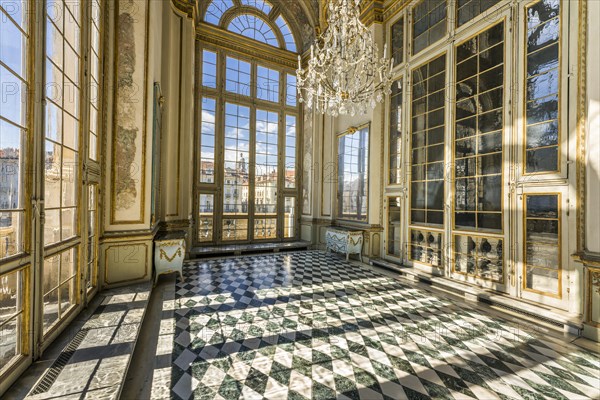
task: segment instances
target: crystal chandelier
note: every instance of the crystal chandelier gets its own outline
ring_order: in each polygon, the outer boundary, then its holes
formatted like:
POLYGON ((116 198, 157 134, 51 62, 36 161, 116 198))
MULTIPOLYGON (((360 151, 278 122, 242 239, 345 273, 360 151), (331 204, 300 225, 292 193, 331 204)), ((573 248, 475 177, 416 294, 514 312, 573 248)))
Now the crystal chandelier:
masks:
POLYGON ((379 52, 371 33, 359 18, 359 0, 331 0, 329 4, 328 23, 327 29, 311 47, 311 55, 306 68, 302 69, 300 55, 298 59, 297 82, 299 101, 305 103, 308 109, 333 116, 362 114, 366 113, 369 106, 373 109, 378 102, 382 102, 386 94, 391 93, 393 59, 386 58, 387 44, 384 48, 383 58, 379 58, 379 52))

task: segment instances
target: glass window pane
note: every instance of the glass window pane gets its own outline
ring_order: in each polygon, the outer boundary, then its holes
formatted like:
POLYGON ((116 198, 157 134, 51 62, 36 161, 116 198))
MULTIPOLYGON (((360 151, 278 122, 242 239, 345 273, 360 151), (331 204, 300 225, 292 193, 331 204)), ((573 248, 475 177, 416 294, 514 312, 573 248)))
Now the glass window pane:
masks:
POLYGON ((212 242, 214 233, 214 195, 210 194, 200 194, 199 203, 198 238, 198 242, 212 242))
MULTIPOLYGON (((463 66, 461 78, 466 85, 457 85, 457 97, 462 94, 466 98, 455 103, 455 114, 457 121, 455 127, 454 161, 456 178, 468 177, 471 179, 456 179, 454 194, 455 211, 454 220, 455 229, 476 230, 502 230, 502 158, 503 100, 503 79, 504 57, 503 46, 504 22, 491 27, 456 47, 457 59, 467 58, 457 65, 457 72, 463 66), (469 83, 478 81, 477 86, 469 83)), ((474 264, 474 271, 478 271, 478 266, 474 264)))
POLYGON ((287 74, 287 79, 286 100, 286 104, 290 106, 296 106, 297 104, 297 80, 296 76, 291 74, 287 74))
POLYGON ((391 26, 391 36, 392 52, 392 56, 394 60, 394 64, 397 65, 403 62, 404 56, 404 17, 402 17, 391 26))
POLYGON ((0 36, 0 61, 3 63, 18 76, 25 78, 26 76, 26 51, 27 41, 26 37, 19 26, 15 24, 12 20, 5 15, 3 11, 0 11, 0 31, 3 33, 0 36))
POLYGON ((410 229, 409 250, 409 260, 415 261, 437 267, 442 266, 442 242, 443 234, 440 232, 436 232, 419 229, 410 229))
MULTIPOLYGON (((45 203, 44 244, 51 244, 66 240, 79 234, 77 217, 78 213, 79 168, 80 100, 79 73, 82 67, 82 58, 80 54, 81 16, 82 4, 80 0, 71 0, 67 5, 65 1, 56 1, 47 4, 46 37, 45 79, 46 93, 46 104, 44 134, 47 139, 45 143, 44 194, 45 203)), ((92 107, 99 103, 97 99, 93 99, 92 107)), ((95 139, 98 127, 92 135, 95 139)))
POLYGON ((486 15, 492 16, 492 12, 496 9, 492 8, 501 0, 469 0, 465 1, 461 1, 457 2, 457 14, 458 18, 456 22, 456 26, 459 27, 466 23, 470 21, 479 15, 483 13, 486 15))
MULTIPOLYGON (((223 212, 225 216, 238 215, 244 215, 248 214, 249 177, 249 147, 250 143, 248 130, 249 126, 249 108, 231 103, 226 103, 225 108, 225 116, 226 120, 225 133, 225 137, 231 139, 226 145, 224 152, 224 159, 225 161, 223 179, 224 179, 223 192, 223 212)), ((240 231, 241 225, 234 221, 230 225, 230 231, 240 231)), ((238 240, 239 236, 236 232, 236 234, 227 236, 231 240, 238 240)), ((268 125, 264 129, 272 129, 272 125, 268 125)), ((257 160, 257 164, 261 161, 257 160)))
MULTIPOLYGON (((257 110, 256 123, 255 176, 255 186, 254 195, 255 213, 265 215, 277 215, 277 210, 278 167, 278 124, 279 118, 278 113, 269 111, 257 110)), ((260 228, 264 230, 270 225, 269 221, 263 220, 264 224, 260 228)), ((261 236, 256 238, 269 238, 271 235, 266 235, 265 231, 261 236)))
MULTIPOLYGON (((225 85, 209 85, 218 91, 213 97, 202 97, 198 145, 200 150, 199 181, 201 192, 195 200, 200 203, 195 242, 207 243, 284 238, 286 234, 281 211, 284 207, 279 200, 292 196, 297 186, 297 159, 298 119, 291 107, 297 107, 296 75, 257 64, 254 60, 246 61, 224 54, 225 85), (221 91, 247 96, 257 107, 235 104, 234 96, 223 104, 217 104, 215 96, 223 97, 221 91), (212 205, 216 200, 220 203, 215 209, 212 205), (216 183, 217 175, 221 181, 216 183), (210 207, 205 206, 208 200, 210 207)), ((203 49, 203 71, 216 78, 217 53, 203 49)), ((204 73, 202 85, 207 86, 204 73)))
POLYGON ((277 236, 277 218, 260 218, 256 217, 254 223, 254 240, 275 239, 277 236))
POLYGON ((45 258, 43 269, 42 283, 43 289, 43 306, 44 334, 58 321, 64 318, 66 311, 75 304, 75 295, 74 278, 76 274, 77 257, 78 247, 76 246, 54 255, 45 258))
POLYGON ((222 240, 225 241, 243 241, 248 239, 248 219, 236 219, 224 218, 222 228, 223 235, 222 240))
POLYGON ((56 289, 43 295, 43 301, 44 308, 43 315, 43 330, 46 334, 49 330, 56 322, 59 318, 59 300, 58 289, 56 289))
POLYGON ((88 186, 88 243, 86 260, 87 264, 86 277, 87 289, 91 289, 95 287, 97 283, 97 263, 98 241, 99 221, 97 215, 98 204, 97 185, 93 184, 88 186))
POLYGON ((401 257, 402 251, 402 247, 401 236, 402 232, 401 217, 401 208, 402 200, 400 197, 388 198, 388 227, 387 250, 387 254, 397 257, 401 257))
POLYGON ((28 17, 31 13, 31 9, 28 0, 0 0, 0 5, 3 9, 6 15, 7 13, 26 33, 28 30, 28 17))
POLYGON ((561 220, 559 212, 559 206, 560 198, 558 194, 543 194, 537 195, 527 194, 525 198, 525 247, 524 262, 526 266, 525 277, 525 288, 544 294, 558 295, 559 284, 562 266, 561 265, 560 250, 561 246, 560 239, 560 232, 561 220))
POLYGON ((296 197, 286 197, 284 205, 284 238, 292 238, 296 236, 295 231, 297 213, 296 206, 296 197))
POLYGON ((400 79, 392 84, 392 92, 390 96, 390 111, 389 154, 389 184, 397 184, 401 183, 401 172, 402 168, 401 153, 402 149, 401 145, 402 141, 402 80, 400 79))
POLYGON ((223 14, 227 10, 233 7, 233 3, 232 0, 212 0, 207 8, 205 16, 205 21, 215 25, 218 25, 223 14))
POLYGON ((251 96, 250 87, 251 78, 250 69, 250 63, 230 57, 226 57, 226 77, 225 88, 227 91, 247 96, 251 96))
POLYGON ((201 126, 200 149, 200 183, 214 183, 215 175, 215 143, 216 127, 215 123, 216 109, 216 103, 214 99, 203 97, 201 107, 201 126))
POLYGON ((23 305, 24 301, 23 294, 23 270, 8 273, 0 276, 0 286, 2 289, 0 292, 0 374, 4 373, 8 365, 14 358, 22 353, 21 346, 21 342, 24 333, 23 324, 23 305))
POLYGON ((279 43, 275 34, 269 25, 261 18, 254 15, 244 14, 236 17, 231 21, 227 29, 232 32, 240 34, 249 38, 255 40, 268 44, 272 46, 279 47, 279 43))
POLYGON ((203 86, 209 87, 216 88, 217 64, 217 56, 215 52, 207 50, 203 50, 203 54, 202 59, 203 60, 202 67, 202 82, 203 86))
POLYGON ((412 81, 423 87, 422 91, 412 91, 411 96, 412 105, 411 110, 412 119, 411 150, 411 223, 441 224, 443 220, 443 205, 444 185, 443 176, 444 146, 444 134, 445 103, 438 100, 438 96, 444 97, 445 79, 445 54, 423 66, 412 71, 412 81))
POLYGON ((92 6, 91 17, 88 25, 90 29, 91 37, 91 46, 89 54, 90 64, 89 97, 90 108, 89 123, 89 144, 88 157, 93 160, 98 160, 97 147, 98 135, 100 131, 100 122, 98 116, 98 111, 100 107, 100 86, 99 82, 100 58, 101 51, 100 46, 100 30, 99 26, 102 15, 101 13, 102 9, 99 0, 92 0, 92 6))
POLYGON ((296 52, 296 46, 294 38, 289 27, 287 23, 281 15, 275 21, 280 30, 281 33, 284 39, 286 49, 293 52, 296 52))
POLYGON ((412 39, 412 54, 415 55, 427 47, 444 37, 446 33, 446 17, 447 7, 446 0, 437 1, 435 0, 423 0, 413 7, 412 39))
POLYGON ((267 100, 273 102, 279 102, 279 73, 276 71, 262 66, 258 66, 257 71, 257 97, 260 99, 267 100))
POLYGON ((554 172, 559 170, 559 120, 558 116, 560 79, 559 74, 560 2, 553 0, 541 0, 526 7, 527 29, 526 64, 527 76, 525 97, 526 101, 526 119, 527 123, 526 134, 527 149, 532 149, 526 152, 525 173, 533 173, 554 172), (545 120, 545 124, 537 125, 545 120))
POLYGON ((499 282, 503 282, 503 242, 502 238, 478 236, 454 235, 453 248, 453 270, 458 273, 465 274, 488 280, 499 282))
POLYGON ((369 154, 369 127, 341 136, 338 141, 338 216, 342 218, 365 221, 367 218, 368 182, 369 154))
POLYGON ((290 115, 286 115, 285 150, 285 188, 296 188, 296 151, 297 133, 296 116, 290 115))
POLYGON ((20 78, 1 65, 0 66, 0 82, 2 85, 2 104, 0 108, 0 116, 20 126, 25 127, 26 123, 26 112, 27 86, 20 78))

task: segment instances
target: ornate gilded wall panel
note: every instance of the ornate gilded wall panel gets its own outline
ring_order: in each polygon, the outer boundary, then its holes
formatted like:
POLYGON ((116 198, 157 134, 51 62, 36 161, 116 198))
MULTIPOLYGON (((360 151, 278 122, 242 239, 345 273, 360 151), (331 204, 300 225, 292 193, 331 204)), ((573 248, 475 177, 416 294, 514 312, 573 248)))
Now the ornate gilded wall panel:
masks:
POLYGON ((144 240, 140 240, 134 237, 120 237, 117 242, 105 242, 101 247, 101 264, 107 266, 104 271, 104 284, 111 286, 149 279, 152 274, 152 237, 144 238, 144 240))
POLYGON ((115 63, 114 118, 112 144, 112 199, 110 218, 111 224, 138 224, 144 222, 145 206, 146 121, 147 109, 147 68, 148 46, 149 0, 120 0, 114 4, 116 22, 115 39, 115 63))

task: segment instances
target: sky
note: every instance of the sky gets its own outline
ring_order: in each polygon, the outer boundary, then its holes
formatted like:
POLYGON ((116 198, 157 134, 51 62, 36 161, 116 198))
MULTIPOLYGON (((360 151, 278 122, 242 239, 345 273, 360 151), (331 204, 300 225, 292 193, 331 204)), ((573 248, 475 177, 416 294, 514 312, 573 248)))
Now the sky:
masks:
MULTIPOLYGON (((13 0, 0 0, 0 34, 0 77, 0 115, 13 122, 21 123, 21 98, 26 89, 21 80, 1 64, 3 64, 18 74, 24 77, 24 60, 25 38, 23 34, 15 24, 8 16, 9 15, 17 21, 21 23, 22 11, 20 2, 13 0)), ((4 121, 0 126, 0 148, 20 148, 20 130, 4 121)))

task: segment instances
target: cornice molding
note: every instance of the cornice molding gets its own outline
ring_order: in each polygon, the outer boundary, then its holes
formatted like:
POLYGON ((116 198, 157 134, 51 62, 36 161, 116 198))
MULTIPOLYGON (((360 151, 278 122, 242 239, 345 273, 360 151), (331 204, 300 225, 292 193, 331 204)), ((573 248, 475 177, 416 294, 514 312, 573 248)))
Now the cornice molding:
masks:
POLYGON ((145 229, 125 231, 124 230, 114 231, 105 231, 100 239, 100 244, 105 243, 109 241, 120 239, 128 238, 137 240, 146 239, 151 239, 155 236, 158 231, 158 223, 151 229, 145 229))
POLYGON ((183 14, 187 15, 190 19, 196 20, 198 15, 198 4, 196 0, 171 0, 171 3, 174 8, 183 14))
POLYGON ((383 15, 383 22, 387 22, 409 5, 412 0, 393 0, 386 5, 383 15))
POLYGON ((203 22, 198 22, 196 30, 196 39, 203 43, 209 43, 219 47, 229 49, 248 56, 249 57, 255 57, 260 54, 261 59, 269 61, 269 62, 293 69, 297 69, 297 54, 289 51, 270 46, 231 32, 220 29, 219 28, 203 22))
POLYGON ((383 23, 384 19, 384 4, 383 0, 366 0, 361 6, 361 13, 360 18, 363 23, 368 27, 374 23, 383 23))

